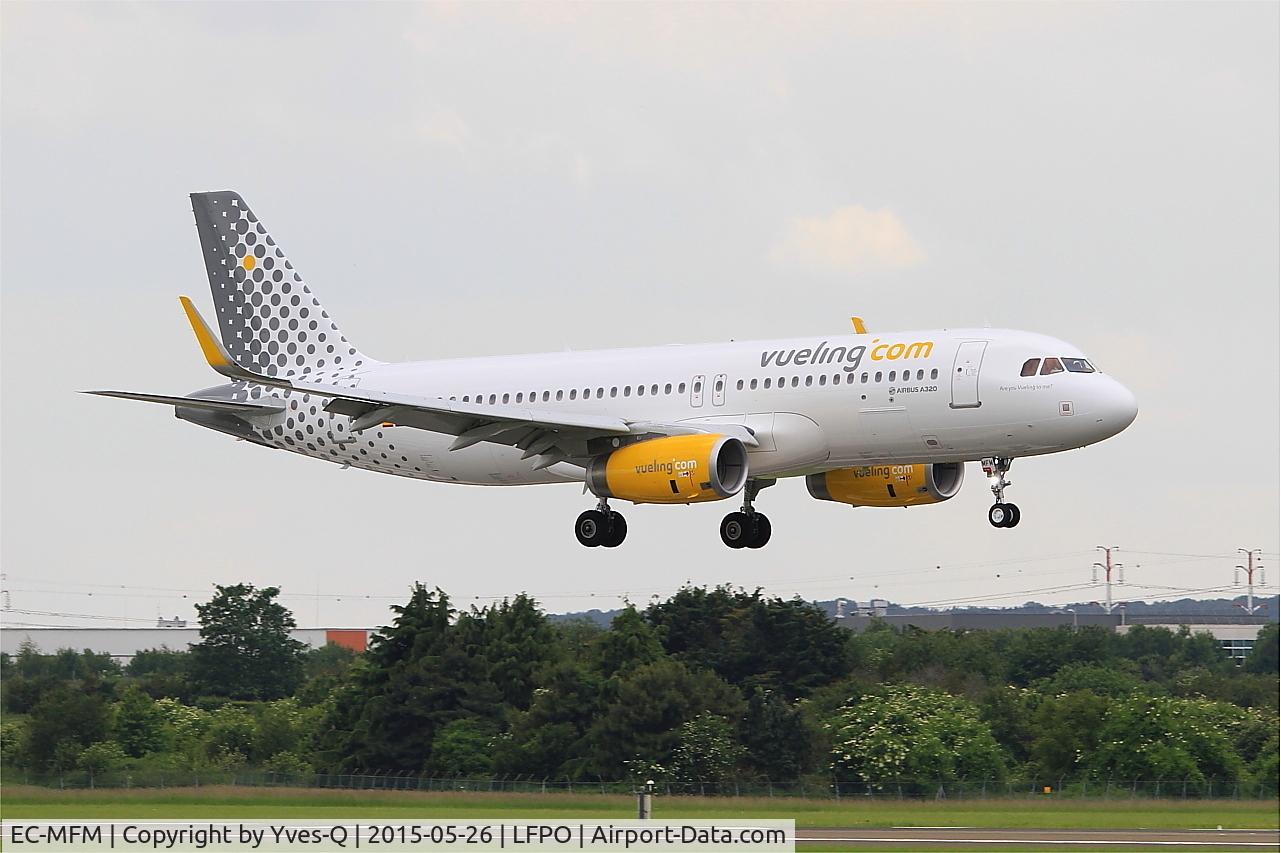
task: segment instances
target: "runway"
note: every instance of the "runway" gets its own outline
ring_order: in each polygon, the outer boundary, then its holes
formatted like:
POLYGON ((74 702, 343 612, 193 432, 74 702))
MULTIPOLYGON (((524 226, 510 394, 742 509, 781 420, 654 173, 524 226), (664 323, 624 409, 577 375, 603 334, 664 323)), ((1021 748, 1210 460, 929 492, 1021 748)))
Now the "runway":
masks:
POLYGON ((1083 830, 991 829, 956 827, 898 827, 887 829, 874 829, 857 827, 797 829, 797 846, 816 844, 847 844, 856 849, 1039 849, 1119 850, 1169 848, 1197 850, 1245 850, 1281 847, 1281 830, 1083 830))

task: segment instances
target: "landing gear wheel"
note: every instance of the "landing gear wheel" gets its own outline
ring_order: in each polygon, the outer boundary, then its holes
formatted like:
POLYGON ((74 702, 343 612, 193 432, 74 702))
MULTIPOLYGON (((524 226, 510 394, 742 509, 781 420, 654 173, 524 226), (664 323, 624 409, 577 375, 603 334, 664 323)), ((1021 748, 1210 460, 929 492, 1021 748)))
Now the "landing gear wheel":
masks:
POLYGON ((1021 519, 1021 513, 1017 505, 1011 504, 1007 504, 1006 507, 1010 514, 1010 518, 1005 526, 1008 528, 1012 528, 1018 525, 1021 519))
POLYGON ((740 512, 733 512, 724 517, 720 526, 720 533, 723 543, 730 548, 737 549, 746 547, 752 539, 752 526, 746 513, 740 512))
POLYGON ((764 515, 760 513, 754 513, 751 517, 754 523, 754 530, 752 538, 748 542, 747 547, 753 549, 758 549, 763 547, 770 539, 772 531, 772 527, 768 518, 764 515))
POLYGON ((988 515, 988 520, 993 527, 1002 528, 1010 528, 1017 525, 1021 517, 1021 513, 1016 505, 1003 503, 998 503, 989 508, 988 515))
POLYGON ((576 537, 581 544, 587 547, 596 547, 604 544, 609 535, 610 527, 609 520, 605 513, 598 510, 589 510, 582 513, 576 521, 575 530, 576 537))
POLYGON ((609 516, 609 522, 610 528, 607 537, 600 543, 602 547, 613 548, 618 546, 625 540, 627 533, 627 524, 624 517, 620 514, 616 512, 612 512, 609 516))

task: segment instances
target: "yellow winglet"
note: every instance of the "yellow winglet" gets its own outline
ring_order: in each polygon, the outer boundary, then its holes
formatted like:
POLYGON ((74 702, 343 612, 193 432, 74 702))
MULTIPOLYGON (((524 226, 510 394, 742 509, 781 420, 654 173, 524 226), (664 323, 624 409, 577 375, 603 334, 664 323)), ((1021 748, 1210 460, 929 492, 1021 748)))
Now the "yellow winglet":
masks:
POLYGON ((867 334, 862 317, 854 316, 850 318, 856 334, 867 334))
POLYGON ((235 362, 219 340, 214 335, 189 298, 181 295, 180 301, 207 363, 217 372, 228 377, 239 379, 256 380, 260 377, 241 367, 235 362))

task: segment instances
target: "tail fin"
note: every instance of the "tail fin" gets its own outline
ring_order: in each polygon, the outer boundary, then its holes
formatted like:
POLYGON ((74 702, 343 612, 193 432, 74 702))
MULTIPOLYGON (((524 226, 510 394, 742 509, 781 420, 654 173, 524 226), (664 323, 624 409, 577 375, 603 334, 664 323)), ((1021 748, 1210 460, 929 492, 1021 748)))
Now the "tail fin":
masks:
POLYGON ((262 224, 236 192, 192 193, 191 199, 213 297, 218 326, 225 350, 239 366, 253 373, 282 378, 308 376, 333 380, 350 379, 357 369, 375 362, 356 349, 343 335, 262 224))

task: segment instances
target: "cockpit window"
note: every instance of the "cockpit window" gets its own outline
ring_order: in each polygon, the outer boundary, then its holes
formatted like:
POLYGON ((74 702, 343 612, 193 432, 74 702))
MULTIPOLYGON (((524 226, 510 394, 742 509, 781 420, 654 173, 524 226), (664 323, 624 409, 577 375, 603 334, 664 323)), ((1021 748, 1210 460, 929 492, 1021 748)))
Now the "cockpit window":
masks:
POLYGON ((1086 358, 1065 357, 1062 360, 1067 371, 1081 373, 1092 373, 1096 370, 1086 358))
POLYGON ((1020 375, 1023 377, 1035 376, 1040 362, 1040 358, 1030 358, 1023 364, 1020 375))
POLYGON ((1040 375, 1048 375, 1063 372, 1064 368, 1062 363, 1059 358, 1050 357, 1045 359, 1040 371, 1040 375))

